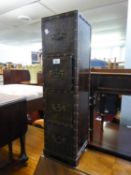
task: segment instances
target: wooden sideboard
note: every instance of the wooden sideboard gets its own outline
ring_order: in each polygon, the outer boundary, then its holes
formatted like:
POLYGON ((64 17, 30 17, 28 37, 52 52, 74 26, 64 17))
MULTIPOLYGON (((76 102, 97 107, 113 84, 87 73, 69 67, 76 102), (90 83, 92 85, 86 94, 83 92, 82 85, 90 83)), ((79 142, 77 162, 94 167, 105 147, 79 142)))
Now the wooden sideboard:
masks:
MULTIPOLYGON (((107 114, 111 114, 105 105, 107 101, 108 97, 112 97, 112 101, 110 101, 110 107, 112 108, 116 108, 116 112, 112 112, 112 116, 115 116, 119 107, 115 104, 119 101, 116 100, 117 99, 123 95, 131 95, 131 70, 125 69, 119 71, 119 69, 112 69, 114 70, 108 69, 101 69, 99 70, 95 70, 91 72, 91 78, 90 95, 91 99, 90 112, 90 129, 91 127, 90 134, 90 146, 95 148, 96 149, 113 154, 129 160, 131 160, 131 153, 130 155, 124 152, 126 150, 123 148, 128 147, 125 145, 130 145, 130 143, 123 143, 122 140, 124 134, 126 138, 131 136, 131 131, 127 131, 127 135, 125 131, 124 131, 122 135, 119 134, 119 143, 117 142, 116 146, 112 147, 108 145, 104 146, 100 144, 96 144, 96 142, 93 142, 93 138, 95 134, 95 132, 100 133, 100 137, 101 136, 105 133, 102 127, 99 131, 98 126, 95 130, 94 121, 95 115, 97 115, 97 111, 99 112, 98 117, 101 117, 100 121, 103 122, 103 120, 106 120, 107 114), (101 102, 99 106, 97 106, 97 102, 101 102), (113 101, 117 101, 116 103, 113 101), (107 113, 104 109, 106 109, 107 113), (117 147, 118 145, 119 149, 117 147)), ((122 127, 121 122, 118 127, 120 128, 122 127)), ((122 128, 121 130, 117 133, 122 133, 122 128)), ((127 148, 130 149, 130 146, 127 148)), ((112 135, 109 137, 113 137, 112 135)), ((103 126, 102 124, 100 125, 103 126)), ((102 137, 101 140, 102 142, 102 137)))
POLYGON ((5 69, 3 72, 3 78, 4 84, 18 84, 24 81, 25 81, 28 82, 26 81, 30 82, 30 74, 28 70, 14 69, 5 69))

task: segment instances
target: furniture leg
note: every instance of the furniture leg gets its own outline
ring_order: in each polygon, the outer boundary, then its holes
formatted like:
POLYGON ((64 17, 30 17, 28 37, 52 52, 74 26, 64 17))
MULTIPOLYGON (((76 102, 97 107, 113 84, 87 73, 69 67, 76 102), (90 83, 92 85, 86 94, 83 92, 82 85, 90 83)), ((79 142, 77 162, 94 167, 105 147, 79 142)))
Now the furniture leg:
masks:
POLYGON ((25 135, 22 135, 20 138, 20 144, 21 148, 20 159, 23 163, 24 162, 28 160, 28 158, 26 154, 25 145, 25 135))
POLYGON ((12 146, 12 142, 10 142, 8 143, 9 153, 9 161, 10 163, 13 159, 13 153, 12 149, 13 151, 12 146))

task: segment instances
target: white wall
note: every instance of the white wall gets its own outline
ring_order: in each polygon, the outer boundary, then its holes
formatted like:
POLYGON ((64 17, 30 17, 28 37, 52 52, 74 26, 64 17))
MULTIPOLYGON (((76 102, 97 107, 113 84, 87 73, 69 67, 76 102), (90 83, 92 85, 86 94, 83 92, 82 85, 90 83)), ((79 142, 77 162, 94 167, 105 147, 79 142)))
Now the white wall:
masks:
POLYGON ((92 38, 91 48, 91 58, 96 58, 101 59, 105 58, 103 59, 107 61, 110 59, 110 61, 114 61, 113 58, 116 58, 116 61, 124 61, 125 59, 125 38, 121 35, 119 31, 115 32, 105 32, 98 34, 94 34, 92 38))
POLYGON ((124 62, 125 60, 125 46, 113 46, 111 47, 112 46, 105 48, 92 48, 91 56, 92 60, 94 58, 103 59, 101 60, 105 59, 103 60, 107 61, 111 60, 109 61, 114 62, 114 59, 115 57, 117 62, 121 61, 124 62))
MULTIPOLYGON (((128 12, 127 27, 126 45, 125 56, 126 54, 125 63, 125 67, 127 68, 131 68, 131 0, 129 0, 128 3, 128 12)), ((130 125, 131 127, 131 97, 129 96, 123 96, 122 99, 122 103, 121 118, 121 124, 124 125, 130 125)))
POLYGON ((24 65, 27 65, 31 64, 31 51, 39 51, 37 50, 41 49, 41 43, 37 43, 35 44, 28 45, 22 46, 24 45, 17 46, 13 46, 0 44, 0 62, 6 63, 7 62, 20 63, 24 65))

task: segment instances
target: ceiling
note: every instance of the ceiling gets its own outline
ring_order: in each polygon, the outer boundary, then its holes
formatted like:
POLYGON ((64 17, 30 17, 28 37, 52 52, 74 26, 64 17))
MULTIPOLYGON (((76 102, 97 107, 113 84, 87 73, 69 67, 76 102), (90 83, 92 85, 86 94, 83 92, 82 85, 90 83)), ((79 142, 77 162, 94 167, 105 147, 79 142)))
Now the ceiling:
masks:
POLYGON ((92 36, 97 39, 102 41, 102 36, 111 40, 112 39, 116 38, 123 41, 125 40, 126 32, 127 7, 128 0, 62 0, 5 0, 0 0, 0 44, 19 45, 37 43, 41 42, 41 18, 44 17, 65 12, 72 10, 78 9, 85 17, 92 26, 92 36), (19 19, 21 15, 28 16, 30 19, 19 19))

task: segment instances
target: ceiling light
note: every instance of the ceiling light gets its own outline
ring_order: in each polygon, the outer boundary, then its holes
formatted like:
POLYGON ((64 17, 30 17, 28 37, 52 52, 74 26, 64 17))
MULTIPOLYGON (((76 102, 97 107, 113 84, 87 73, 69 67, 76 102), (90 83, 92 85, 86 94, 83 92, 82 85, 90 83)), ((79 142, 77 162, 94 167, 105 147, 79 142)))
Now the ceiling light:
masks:
POLYGON ((21 15, 17 17, 19 20, 26 21, 30 21, 31 19, 29 16, 21 15))

